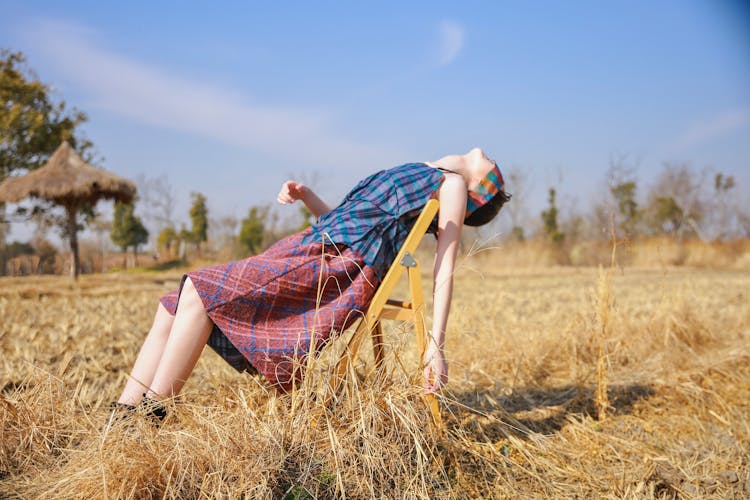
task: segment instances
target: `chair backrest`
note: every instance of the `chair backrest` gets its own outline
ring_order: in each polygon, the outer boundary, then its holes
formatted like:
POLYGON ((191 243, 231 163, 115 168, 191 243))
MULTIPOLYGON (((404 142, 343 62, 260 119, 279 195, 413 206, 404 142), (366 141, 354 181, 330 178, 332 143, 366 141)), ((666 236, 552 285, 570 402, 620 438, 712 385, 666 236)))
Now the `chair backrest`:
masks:
MULTIPOLYGON (((439 210, 439 202, 431 199, 424 207, 373 297, 364 316, 350 339, 335 368, 329 383, 330 392, 326 400, 326 406, 330 405, 333 397, 337 392, 353 360, 356 356, 360 345, 367 332, 371 334, 377 367, 383 360, 383 343, 380 319, 414 320, 417 345, 420 350, 420 360, 426 346, 423 293, 419 266, 414 256, 416 250, 439 210), (405 270, 408 274, 410 301, 388 300, 405 270)), ((436 398, 430 393, 425 402, 433 417, 433 424, 440 430, 441 420, 436 398)))
POLYGON ((409 267, 410 259, 413 259, 413 255, 437 213, 439 209, 439 204, 438 200, 433 199, 428 201, 415 223, 382 281, 379 287, 369 305, 366 317, 369 319, 377 317, 393 291, 405 269, 409 267))

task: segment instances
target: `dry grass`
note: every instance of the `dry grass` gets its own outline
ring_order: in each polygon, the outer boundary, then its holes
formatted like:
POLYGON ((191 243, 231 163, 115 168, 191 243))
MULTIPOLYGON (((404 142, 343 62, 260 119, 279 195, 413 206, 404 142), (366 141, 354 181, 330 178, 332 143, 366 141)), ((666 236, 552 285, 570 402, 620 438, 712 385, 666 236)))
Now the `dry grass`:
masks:
MULTIPOLYGON (((735 269, 750 271, 750 239, 744 239, 727 242, 706 242, 695 240, 680 242, 668 237, 653 237, 623 241, 617 250, 618 262, 622 265, 637 267, 681 266, 712 269, 735 269)), ((503 244, 503 251, 495 256, 496 263, 507 267, 548 267, 557 265, 590 266, 609 266, 612 248, 609 239, 597 239, 556 246, 543 239, 535 239, 522 242, 510 242, 503 244)))
MULTIPOLYGON (((606 289, 594 268, 509 269, 498 264, 503 258, 492 252, 464 260, 456 288, 447 348, 452 380, 442 399, 445 433, 430 432, 429 415, 401 366, 412 369, 417 361, 406 324, 385 330, 393 346, 387 365, 390 377, 351 386, 337 406, 312 424, 332 349, 314 362, 304 386, 291 396, 270 395, 254 377, 236 374, 211 352, 205 353, 169 419, 158 431, 145 421, 105 428, 107 403, 116 397, 151 319, 159 295, 178 283, 178 274, 84 276, 79 287, 56 277, 0 279, 0 496, 43 497, 221 497, 300 498, 321 497, 540 498, 559 497, 652 498, 696 497, 741 498, 750 496, 750 307, 750 272, 676 268, 616 269, 606 289), (607 420, 596 420, 597 363, 606 360, 607 420), (600 336, 604 310, 607 335, 600 336)), ((367 372, 367 359, 357 367, 362 378, 367 372)))

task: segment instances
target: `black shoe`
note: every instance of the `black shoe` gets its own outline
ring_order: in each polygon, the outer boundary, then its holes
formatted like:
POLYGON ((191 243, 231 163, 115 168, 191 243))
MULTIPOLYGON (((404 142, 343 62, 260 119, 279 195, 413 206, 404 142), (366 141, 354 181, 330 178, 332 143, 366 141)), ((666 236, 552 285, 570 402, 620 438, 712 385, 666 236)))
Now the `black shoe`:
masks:
POLYGON ((138 406, 138 411, 141 412, 153 420, 155 424, 159 425, 167 416, 167 410, 161 401, 155 400, 148 397, 144 394, 143 398, 138 406))
POLYGON ((136 407, 132 405, 116 402, 111 402, 109 406, 110 412, 105 429, 108 430, 114 425, 123 422, 129 421, 135 413, 136 407))
POLYGON ((109 406, 112 413, 116 413, 122 417, 126 417, 134 412, 136 408, 135 406, 123 403, 117 402, 111 402, 109 406))

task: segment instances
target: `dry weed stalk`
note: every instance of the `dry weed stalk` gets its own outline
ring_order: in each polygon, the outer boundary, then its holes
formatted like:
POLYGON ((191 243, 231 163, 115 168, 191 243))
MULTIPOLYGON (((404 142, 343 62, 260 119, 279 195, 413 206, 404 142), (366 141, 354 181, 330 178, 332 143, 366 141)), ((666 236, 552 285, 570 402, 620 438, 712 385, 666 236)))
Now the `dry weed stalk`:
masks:
POLYGON ((597 323, 596 327, 597 359, 596 365, 597 377, 597 383, 595 399, 598 420, 604 420, 607 415, 607 411, 610 406, 608 395, 608 387, 609 357, 607 351, 608 330, 612 306, 612 275, 616 262, 616 252, 618 244, 613 212, 610 216, 611 253, 609 269, 605 272, 600 265, 596 301, 597 323))
POLYGON ((605 272, 600 266, 596 302, 596 311, 597 315, 596 334, 597 353, 596 362, 596 383, 595 404, 597 412, 597 417, 600 421, 606 418, 607 411, 610 406, 608 395, 608 359, 606 347, 607 337, 607 331, 610 317, 611 303, 611 271, 605 272))

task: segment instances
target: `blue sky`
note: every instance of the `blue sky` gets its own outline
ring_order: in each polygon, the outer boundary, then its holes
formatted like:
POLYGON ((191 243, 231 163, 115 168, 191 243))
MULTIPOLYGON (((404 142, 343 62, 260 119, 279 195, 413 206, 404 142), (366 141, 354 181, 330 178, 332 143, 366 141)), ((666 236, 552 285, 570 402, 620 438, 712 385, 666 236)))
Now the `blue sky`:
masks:
POLYGON ((24 52, 41 79, 53 85, 59 96, 90 115, 84 130, 105 160, 103 167, 128 177, 167 175, 178 193, 177 214, 186 214, 190 190, 206 193, 212 215, 244 215, 250 205, 272 203, 280 183, 290 175, 315 172, 320 193, 334 202, 367 173, 405 162, 429 160, 480 145, 503 166, 528 171, 532 187, 523 201, 533 216, 544 206, 547 188, 555 185, 565 201, 583 210, 600 195, 610 156, 626 153, 645 189, 665 161, 686 162, 697 168, 713 167, 735 176, 746 194, 750 185, 750 10, 740 2, 699 0, 661 1, 504 2, 500 1, 426 2, 7 2, 0 5, 0 46, 24 52))

